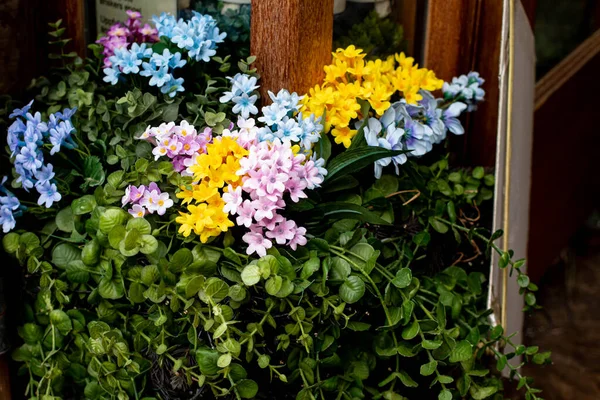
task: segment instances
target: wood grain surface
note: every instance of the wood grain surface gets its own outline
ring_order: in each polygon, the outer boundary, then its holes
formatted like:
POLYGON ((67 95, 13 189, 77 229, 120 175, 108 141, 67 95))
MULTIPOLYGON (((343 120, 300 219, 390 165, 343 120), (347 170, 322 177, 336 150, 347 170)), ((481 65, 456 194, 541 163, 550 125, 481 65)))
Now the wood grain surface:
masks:
POLYGON ((256 66, 261 76, 261 86, 260 91, 264 104, 270 103, 267 90, 276 92, 283 88, 303 94, 324 78, 323 67, 331 62, 332 35, 333 29, 333 0, 255 0, 252 5, 251 54, 257 56, 256 66))
POLYGON ((478 71, 486 81, 483 87, 486 92, 486 100, 479 107, 477 112, 467 116, 465 123, 467 133, 461 137, 453 137, 452 149, 457 155, 458 163, 471 166, 476 165, 492 167, 495 161, 499 92, 499 64, 502 17, 502 1, 470 0, 430 0, 428 6, 428 17, 425 41, 425 52, 424 61, 427 68, 433 69, 440 78, 448 80, 455 76, 468 73, 473 70, 478 71))

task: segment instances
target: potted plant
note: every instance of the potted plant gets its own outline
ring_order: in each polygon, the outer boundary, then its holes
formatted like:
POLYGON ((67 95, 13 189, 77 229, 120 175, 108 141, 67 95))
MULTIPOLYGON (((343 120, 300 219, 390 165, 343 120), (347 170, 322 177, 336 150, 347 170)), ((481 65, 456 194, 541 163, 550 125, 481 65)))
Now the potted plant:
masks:
MULTIPOLYGON (((401 53, 383 60, 365 60, 365 52, 351 45, 335 51, 325 79, 303 96, 283 90, 269 94, 271 104, 259 107, 257 89, 260 82, 251 57, 234 64, 219 49, 225 38, 213 17, 196 13, 187 22, 168 15, 153 18, 153 30, 138 31, 136 21, 128 21, 125 36, 118 25, 91 47, 95 56, 85 61, 61 52, 52 78, 35 81, 36 100, 12 111, 8 132, 9 156, 14 168, 12 180, 2 180, 1 215, 3 249, 21 264, 26 299, 19 334, 23 341, 12 353, 27 381, 25 391, 28 398, 252 398, 305 399, 502 398, 501 372, 507 369, 531 399, 538 398, 531 382, 507 361, 516 356, 538 364, 548 363, 549 354, 512 344, 509 334, 489 322, 483 269, 460 264, 455 255, 478 248, 499 252, 501 266, 516 275, 525 295, 534 299, 535 288, 520 269, 523 263, 493 243, 502 234, 486 232, 470 215, 491 197, 494 176, 481 169, 452 169, 442 148, 447 135, 464 133, 459 117, 483 99, 482 79, 474 72, 445 83, 401 53), (498 346, 515 347, 506 356, 498 346)), ((59 22, 52 25, 57 46, 65 46, 59 22)))

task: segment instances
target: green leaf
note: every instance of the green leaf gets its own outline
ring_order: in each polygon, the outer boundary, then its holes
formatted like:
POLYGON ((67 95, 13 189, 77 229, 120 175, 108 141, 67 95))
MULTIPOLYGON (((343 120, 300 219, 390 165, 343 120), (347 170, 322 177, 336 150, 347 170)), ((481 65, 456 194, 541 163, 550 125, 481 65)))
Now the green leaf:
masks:
POLYGON ((362 279, 354 275, 350 275, 345 281, 339 288, 339 294, 343 301, 349 304, 353 304, 362 298, 365 292, 365 285, 362 279))
POLYGON ((438 396, 438 400, 452 400, 452 393, 447 389, 445 389, 441 391, 438 396))
POLYGON ((323 213, 324 218, 345 219, 354 219, 366 223, 377 225, 390 225, 390 223, 382 218, 377 214, 357 204, 346 202, 328 202, 316 206, 314 210, 323 213))
POLYGON ((246 286, 252 286, 258 283, 261 279, 261 275, 260 268, 256 265, 248 265, 242 270, 241 277, 243 281, 246 286))
POLYGON ((126 225, 126 230, 129 231, 135 229, 138 233, 143 235, 147 235, 151 234, 152 230, 152 228, 150 224, 146 219, 142 218, 133 218, 128 221, 126 225))
POLYGON ((99 222, 99 228, 101 232, 107 234, 116 226, 121 225, 127 220, 128 216, 126 212, 119 208, 110 208, 105 210, 103 214, 101 214, 99 222))
POLYGON ((373 163, 382 158, 391 157, 405 153, 405 151, 394 151, 372 146, 365 146, 347 150, 331 160, 327 165, 328 173, 325 178, 325 182, 332 181, 337 178, 359 171, 366 167, 371 166, 373 163))
POLYGON ((43 332, 40 326, 33 323, 26 323, 20 331, 20 335, 26 343, 30 345, 34 345, 41 341, 43 337, 43 332))
POLYGON ((523 288, 525 288, 530 284, 530 280, 528 276, 524 274, 520 274, 517 279, 518 285, 523 288))
POLYGON ((481 179, 484 177, 485 173, 484 168, 480 166, 478 167, 477 167, 473 170, 472 175, 475 179, 481 179))
POLYGON ((222 368, 226 368, 227 367, 231 364, 232 358, 231 354, 227 353, 222 355, 221 355, 217 361, 217 363, 218 367, 222 368))
POLYGON ((536 298, 534 294, 530 292, 528 292, 525 296, 525 301, 528 306, 534 306, 536 303, 536 298))
POLYGON ((318 158, 323 158, 326 162, 331 155, 332 147, 331 141, 328 134, 321 132, 319 140, 314 147, 313 150, 316 151, 318 158))
POLYGON ((50 314, 50 321, 53 326, 63 335, 67 335, 72 329, 72 323, 69 317, 64 311, 60 310, 53 310, 50 314))
POLYGON ((498 387, 494 386, 483 387, 473 384, 470 389, 470 393, 473 399, 476 400, 482 400, 491 396, 497 392, 498 391, 498 387))
POLYGON ((275 296, 281 290, 283 283, 283 278, 280 276, 272 276, 266 281, 265 285, 265 289, 268 294, 272 296, 275 296))
POLYGON ((455 347, 450 354, 449 362, 455 363, 468 360, 473 356, 472 345, 468 341, 464 340, 457 343, 455 347))
POLYGON ((77 283, 87 283, 90 277, 90 275, 85 264, 80 260, 74 260, 69 262, 66 267, 66 271, 67 279, 72 282, 77 283))
POLYGON ((124 293, 124 288, 122 279, 119 277, 115 277, 111 278, 103 277, 100 281, 98 287, 98 292, 102 297, 106 299, 110 299, 114 300, 123 297, 124 293))
POLYGON ((105 174, 104 169, 100 160, 97 156, 88 156, 84 161, 83 170, 84 178, 84 182, 80 187, 85 190, 90 187, 98 186, 103 184, 105 179, 105 174))
POLYGON ((53 249, 52 256, 52 263, 58 267, 63 269, 72 261, 77 260, 81 258, 81 253, 79 249, 72 245, 67 243, 60 243, 53 249))
POLYGON ((177 271, 181 271, 190 265, 193 261, 193 257, 192 253, 189 249, 185 248, 181 248, 175 252, 171 258, 170 262, 172 266, 176 268, 177 271))
POLYGON ((414 320, 414 322, 402 330, 402 338, 406 340, 410 340, 417 336, 418 335, 420 330, 420 326, 418 322, 414 320))
POLYGON ((71 233, 75 229, 74 224, 74 219, 72 209, 71 207, 66 207, 57 213, 55 220, 58 229, 64 232, 71 233))
POLYGON ((198 364, 201 373, 205 375, 212 376, 217 375, 219 368, 217 364, 218 359, 221 355, 215 350, 201 348, 196 351, 196 360, 198 364))
POLYGON ((431 375, 436 371, 437 367, 437 361, 433 360, 431 360, 431 361, 425 364, 421 365, 420 370, 420 374, 423 376, 429 376, 431 375))
POLYGON ((331 260, 330 275, 330 279, 335 280, 345 280, 351 273, 351 267, 349 263, 345 260, 339 257, 333 257, 331 260))
POLYGON ((201 275, 200 275, 193 277, 187 284, 185 288, 185 295, 188 299, 194 296, 201 290, 204 285, 205 281, 205 277, 201 275))
POLYGON ((435 218, 436 217, 430 216, 428 222, 429 220, 429 224, 433 227, 433 229, 440 233, 445 234, 448 230, 448 226, 444 223, 435 218))
POLYGON ((254 398, 257 394, 259 389, 258 384, 254 381, 250 379, 243 379, 236 383, 236 387, 237 391, 242 398, 250 399, 254 398))
POLYGON ((424 349, 433 350, 437 349, 438 348, 442 345, 443 342, 440 340, 430 340, 424 339, 421 344, 424 349))
POLYGON ((20 238, 19 234, 13 232, 9 232, 11 233, 6 234, 2 239, 3 246, 6 252, 10 254, 17 252, 20 246, 20 238))
POLYGON ((229 286, 224 281, 220 279, 215 277, 210 277, 206 282, 203 289, 199 292, 199 296, 202 301, 209 304, 211 299, 213 303, 218 303, 227 297, 229 290, 229 286))
POLYGON ((311 257, 310 259, 303 264, 302 270, 300 274, 300 278, 303 279, 307 279, 313 275, 314 273, 320 269, 320 259, 317 257, 311 257))
POLYGON ((430 240, 430 234, 426 231, 421 231, 413 237, 413 243, 421 247, 426 247, 428 244, 430 240))
POLYGON ((412 280, 412 273, 410 269, 408 268, 401 268, 401 269, 397 271, 395 278, 392 280, 392 284, 397 287, 401 289, 408 287, 411 284, 412 280))
POLYGON ((138 242, 139 248, 141 253, 146 254, 151 254, 157 251, 158 247, 158 242, 156 238, 154 236, 150 235, 142 235, 140 239, 138 242))
POLYGON ((90 213, 96 208, 97 203, 95 197, 92 195, 86 195, 74 200, 71 205, 72 214, 77 215, 82 215, 90 213))

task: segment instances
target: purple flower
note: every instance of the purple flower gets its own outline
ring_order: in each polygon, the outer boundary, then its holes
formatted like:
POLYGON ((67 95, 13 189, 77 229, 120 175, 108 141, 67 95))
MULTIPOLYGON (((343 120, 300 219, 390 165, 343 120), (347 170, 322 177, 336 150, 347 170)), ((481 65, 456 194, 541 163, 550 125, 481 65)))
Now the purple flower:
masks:
POLYGON ((441 118, 446 128, 451 132, 457 135, 461 135, 464 134, 464 129, 461 123, 458 119, 460 115, 467 107, 466 103, 459 102, 451 104, 448 108, 443 111, 441 118))
POLYGON ((38 186, 43 185, 47 182, 54 178, 55 174, 53 171, 53 165, 49 163, 48 165, 42 166, 42 168, 34 172, 34 175, 37 180, 37 181, 34 186, 38 186))
POLYGON ((45 203, 45 208, 50 208, 54 202, 59 202, 62 196, 58 193, 56 185, 46 181, 43 185, 37 186, 37 190, 40 194, 37 204, 41 206, 45 203))
POLYGON ((32 99, 27 105, 20 109, 14 109, 13 111, 9 116, 10 120, 16 117, 25 117, 32 105, 33 101, 32 99))
POLYGON ((20 202, 16 196, 10 195, 6 195, 8 196, 0 196, 0 203, 3 207, 7 207, 12 210, 18 210, 20 206, 20 202))
POLYGON ((16 162, 20 163, 23 167, 25 169, 33 173, 42 166, 42 161, 39 156, 37 147, 35 143, 30 143, 20 149, 20 153, 16 157, 16 162))
POLYGON ((7 233, 15 227, 16 223, 12 210, 9 207, 3 206, 1 207, 0 208, 0 224, 2 225, 3 233, 7 233))

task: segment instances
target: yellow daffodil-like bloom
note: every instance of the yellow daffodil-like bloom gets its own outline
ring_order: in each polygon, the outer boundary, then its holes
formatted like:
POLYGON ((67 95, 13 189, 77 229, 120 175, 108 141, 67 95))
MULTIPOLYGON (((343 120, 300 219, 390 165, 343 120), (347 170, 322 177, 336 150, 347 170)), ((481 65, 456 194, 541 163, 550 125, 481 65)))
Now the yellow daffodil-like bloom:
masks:
POLYGON ((333 53, 333 63, 324 67, 326 75, 323 83, 312 88, 304 98, 302 112, 306 115, 313 113, 318 117, 326 116, 323 122, 326 133, 331 131, 336 143, 341 144, 348 148, 357 132, 350 125, 352 120, 366 117, 360 114, 360 100, 368 101, 377 116, 381 116, 391 105, 392 97, 397 93, 401 94, 408 104, 414 104, 423 99, 418 90, 434 91, 443 87, 443 81, 437 78, 433 72, 425 68, 419 68, 412 57, 406 57, 403 53, 391 56, 384 60, 365 61, 363 51, 352 45, 344 49, 339 49, 333 53))
POLYGON ((233 139, 228 137, 218 137, 206 146, 206 152, 196 156, 195 164, 188 169, 193 173, 194 184, 181 187, 181 191, 177 193, 177 197, 183 199, 182 204, 187 206, 187 212, 179 212, 180 216, 176 217, 176 222, 180 224, 179 231, 183 236, 187 237, 193 232, 200 237, 201 242, 205 243, 212 237, 218 236, 234 225, 223 210, 225 204, 220 193, 230 185, 235 188, 241 184, 241 177, 235 173, 240 169, 239 160, 249 153, 233 139))

